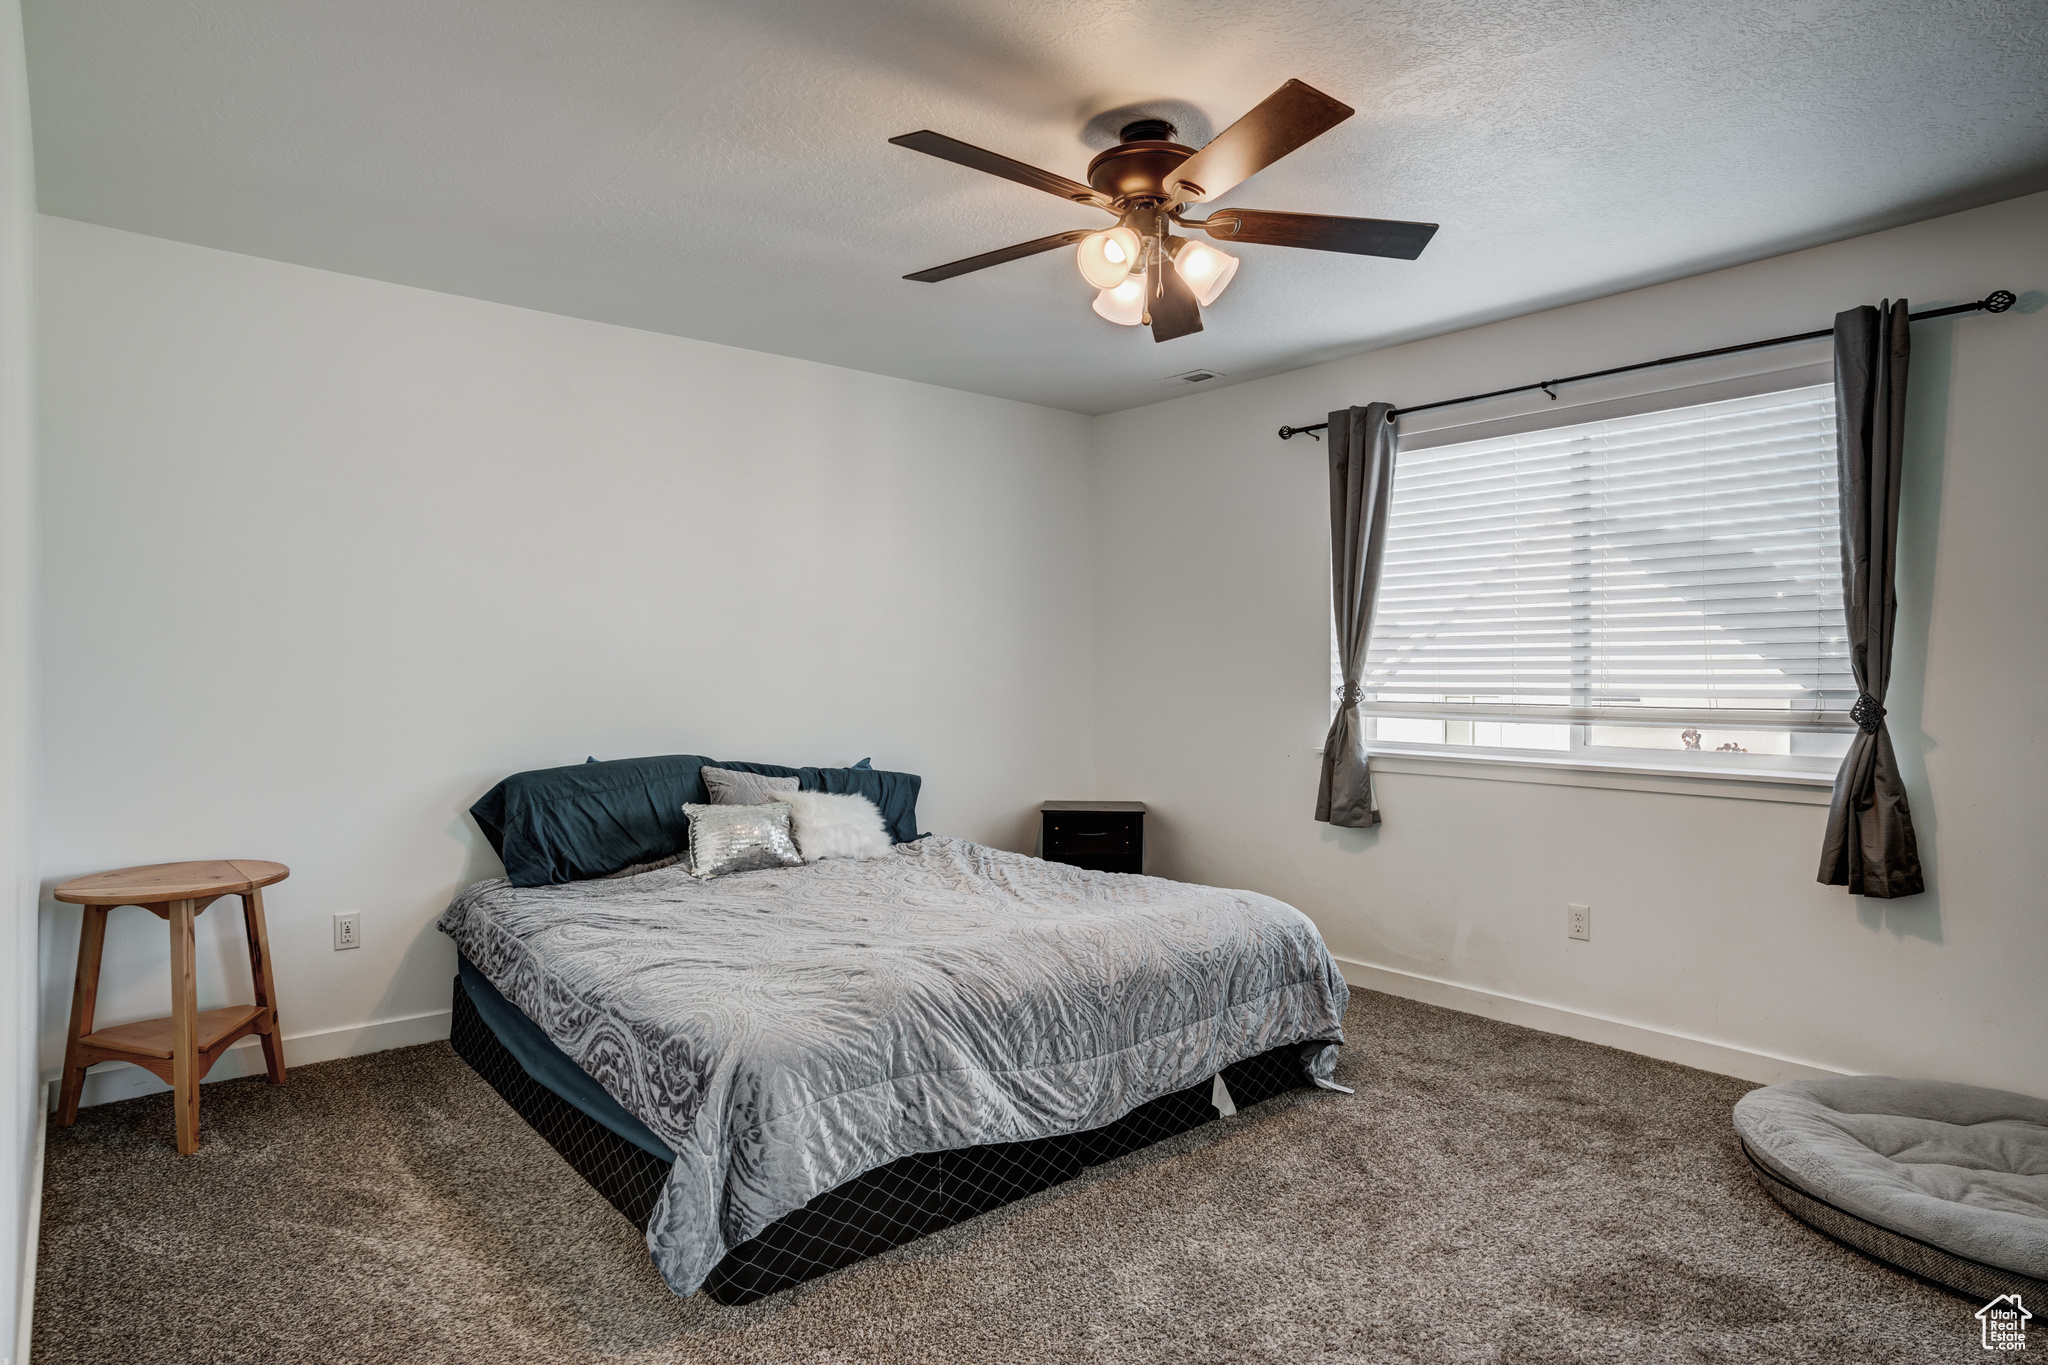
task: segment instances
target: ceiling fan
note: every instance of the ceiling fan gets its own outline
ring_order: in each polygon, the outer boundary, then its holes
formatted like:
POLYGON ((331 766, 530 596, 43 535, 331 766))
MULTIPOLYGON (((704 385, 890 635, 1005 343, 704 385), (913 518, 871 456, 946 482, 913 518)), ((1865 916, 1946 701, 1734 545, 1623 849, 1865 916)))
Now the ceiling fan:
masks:
POLYGON ((1087 185, 928 130, 893 137, 889 142, 1107 211, 1119 222, 1102 230, 1077 229, 1025 242, 908 275, 908 280, 934 283, 1078 242, 1077 262, 1084 278, 1099 290, 1093 311, 1121 325, 1149 324, 1156 343, 1202 331, 1201 309, 1214 302, 1237 271, 1238 259, 1205 243, 1172 234, 1172 226, 1204 231, 1211 239, 1409 259, 1418 257, 1437 229, 1437 224, 1226 208, 1198 221, 1184 216, 1184 206, 1213 200, 1351 116, 1356 111, 1298 80, 1291 80, 1199 150, 1177 143, 1175 126, 1162 119, 1139 119, 1122 127, 1120 143, 1091 160, 1087 185))

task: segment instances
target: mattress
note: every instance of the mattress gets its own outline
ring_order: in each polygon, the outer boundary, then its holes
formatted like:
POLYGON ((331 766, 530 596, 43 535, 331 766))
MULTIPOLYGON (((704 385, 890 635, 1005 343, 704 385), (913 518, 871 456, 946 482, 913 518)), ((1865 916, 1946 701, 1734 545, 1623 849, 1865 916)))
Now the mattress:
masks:
POLYGON ((825 1193, 905 1158, 1059 1138, 1096 1130, 1257 1055, 1290 1048, 1309 1079, 1328 1084, 1348 993, 1312 924, 1286 904, 1253 893, 1089 872, 937 837, 895 847, 888 856, 698 880, 675 868, 612 881, 520 889, 492 880, 466 889, 440 921, 477 972, 676 1158, 646 1225, 650 1254, 675 1292, 693 1293, 728 1254, 825 1193))

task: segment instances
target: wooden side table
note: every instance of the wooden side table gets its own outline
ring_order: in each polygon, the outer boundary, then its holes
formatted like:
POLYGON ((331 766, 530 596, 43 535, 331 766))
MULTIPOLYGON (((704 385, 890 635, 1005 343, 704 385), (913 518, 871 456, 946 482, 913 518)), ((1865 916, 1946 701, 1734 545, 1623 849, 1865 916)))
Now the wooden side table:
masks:
POLYGON ((290 869, 274 861, 230 860, 161 864, 95 874, 64 883, 53 892, 57 900, 83 905, 84 913, 57 1124, 69 1127, 76 1119, 86 1067, 103 1060, 124 1061, 146 1068, 175 1088, 177 1149, 187 1155, 198 1150, 199 1083, 231 1044, 252 1033, 260 1034, 270 1082, 281 1085, 285 1078, 261 888, 287 878, 290 869), (170 937, 172 1014, 168 1017, 94 1031, 96 996, 108 910, 121 905, 137 905, 168 921, 170 937), (227 894, 241 897, 256 1003, 202 1011, 196 1009, 194 921, 211 903, 227 894))

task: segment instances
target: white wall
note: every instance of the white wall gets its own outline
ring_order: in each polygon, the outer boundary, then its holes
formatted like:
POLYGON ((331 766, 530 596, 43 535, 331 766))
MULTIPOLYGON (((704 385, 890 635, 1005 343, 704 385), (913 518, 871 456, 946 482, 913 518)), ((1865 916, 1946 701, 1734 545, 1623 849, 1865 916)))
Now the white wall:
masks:
MULTIPOLYGON (((1091 791, 1152 802, 1154 871, 1276 893, 1308 910, 1363 979, 1514 1016, 1514 1000, 1557 1007, 1530 1020, 1629 1042, 1675 1035, 1729 1048, 1672 1054, 1942 1076, 2048 1092, 2044 841, 2031 828, 2048 799, 2041 678, 2048 677, 2047 516, 2048 323, 2031 311, 1916 328, 1900 661, 1890 704, 1934 890, 1915 901, 1861 903, 1813 882, 1823 811, 1813 806, 1386 774, 1381 831, 1334 831, 1309 819, 1327 706, 1327 547, 1323 447, 1272 431, 1374 397, 1409 402, 1822 325, 1841 307, 1903 293, 1920 306, 2037 287, 2048 196, 2036 197, 1097 420, 47 219, 41 221, 45 787, 42 886, 93 869, 192 856, 268 856, 295 868, 271 899, 287 1032, 299 1061, 430 1038, 444 1027, 451 952, 429 922, 463 881, 496 871, 464 808, 504 772, 581 758, 683 750, 796 762, 860 758, 926 774, 925 826, 1025 848, 1038 799, 1091 791), (332 953, 329 915, 363 912, 366 947, 332 953), (1564 938, 1563 903, 1594 903, 1594 942, 1564 938), (1642 1026, 1605 1036, 1590 1018, 1642 1026)), ((111 937, 101 1015, 109 1023, 163 1012, 165 933, 141 911, 120 912, 111 937)), ((44 1069, 56 1067, 75 945, 76 912, 44 901, 44 1069)), ((245 990, 229 904, 204 918, 206 1004, 245 990)), ((155 1086, 118 1067, 93 1094, 155 1086)))
POLYGON ((25 1344, 28 1309, 24 1279, 33 1266, 42 1110, 37 1091, 36 878, 32 817, 34 658, 33 264, 36 221, 21 17, 17 0, 0 0, 0 1173, 0 1359, 12 1361, 25 1344))
MULTIPOLYGON (((40 255, 46 726, 44 886, 96 869, 165 860, 237 856, 282 860, 293 874, 267 896, 289 1055, 301 1061, 444 1034, 454 952, 430 923, 464 882, 500 870, 465 808, 505 773, 599 757, 685 752, 795 764, 857 761, 922 773, 924 828, 1027 849, 1038 801, 1093 789, 1093 541, 1087 419, 1025 404, 355 278, 46 217, 40 255), (332 951, 330 915, 362 912, 364 947, 332 951)), ((101 998, 105 1022, 165 1014, 166 931, 144 910, 114 913, 101 998)), ((45 906, 45 1068, 58 1066, 78 927, 74 908, 45 906)), ((202 1007, 247 997, 232 900, 203 916, 202 1007)))
MULTIPOLYGON (((1932 890, 1898 903, 1863 901, 1815 883, 1825 809, 1813 806, 1395 774, 1379 779, 1385 826, 1367 833, 1312 822, 1319 748, 1328 722, 1329 564, 1325 446, 1274 432, 1356 402, 1414 403, 1828 325, 1837 310, 1904 294, 1920 307, 2048 286, 2048 194, 1098 419, 1098 794, 1151 802, 1156 871, 1280 895, 1315 917, 1335 953, 1404 976, 1361 971, 1361 979, 1516 1017, 1512 998, 1562 1008, 1536 1018, 1595 1037, 1631 1037, 1570 1015, 1591 1015, 1765 1055, 1727 1067, 1769 1077, 1772 1056, 1840 1070, 1934 1076, 2048 1095, 2048 840, 2040 832, 2048 794, 2048 317, 2029 311, 1920 324, 1914 330, 1898 659, 1889 706, 1932 890), (1566 902, 1594 905, 1592 942, 1565 938, 1566 902)), ((1234 288, 1256 290, 1254 261, 1234 288)))

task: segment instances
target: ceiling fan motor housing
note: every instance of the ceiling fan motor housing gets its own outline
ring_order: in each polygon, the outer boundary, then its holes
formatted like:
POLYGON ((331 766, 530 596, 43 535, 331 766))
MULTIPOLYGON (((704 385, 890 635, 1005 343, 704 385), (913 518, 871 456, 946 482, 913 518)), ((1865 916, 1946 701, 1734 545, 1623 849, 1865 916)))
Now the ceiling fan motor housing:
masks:
MULTIPOLYGON (((1088 171, 1088 185, 1123 207, 1148 201, 1163 201, 1169 197, 1164 181, 1185 161, 1194 154, 1194 149, 1168 140, 1146 139, 1125 142, 1102 153, 1091 161, 1088 171)), ((1125 130, 1156 127, 1172 131, 1170 125, 1146 120, 1125 130)))

